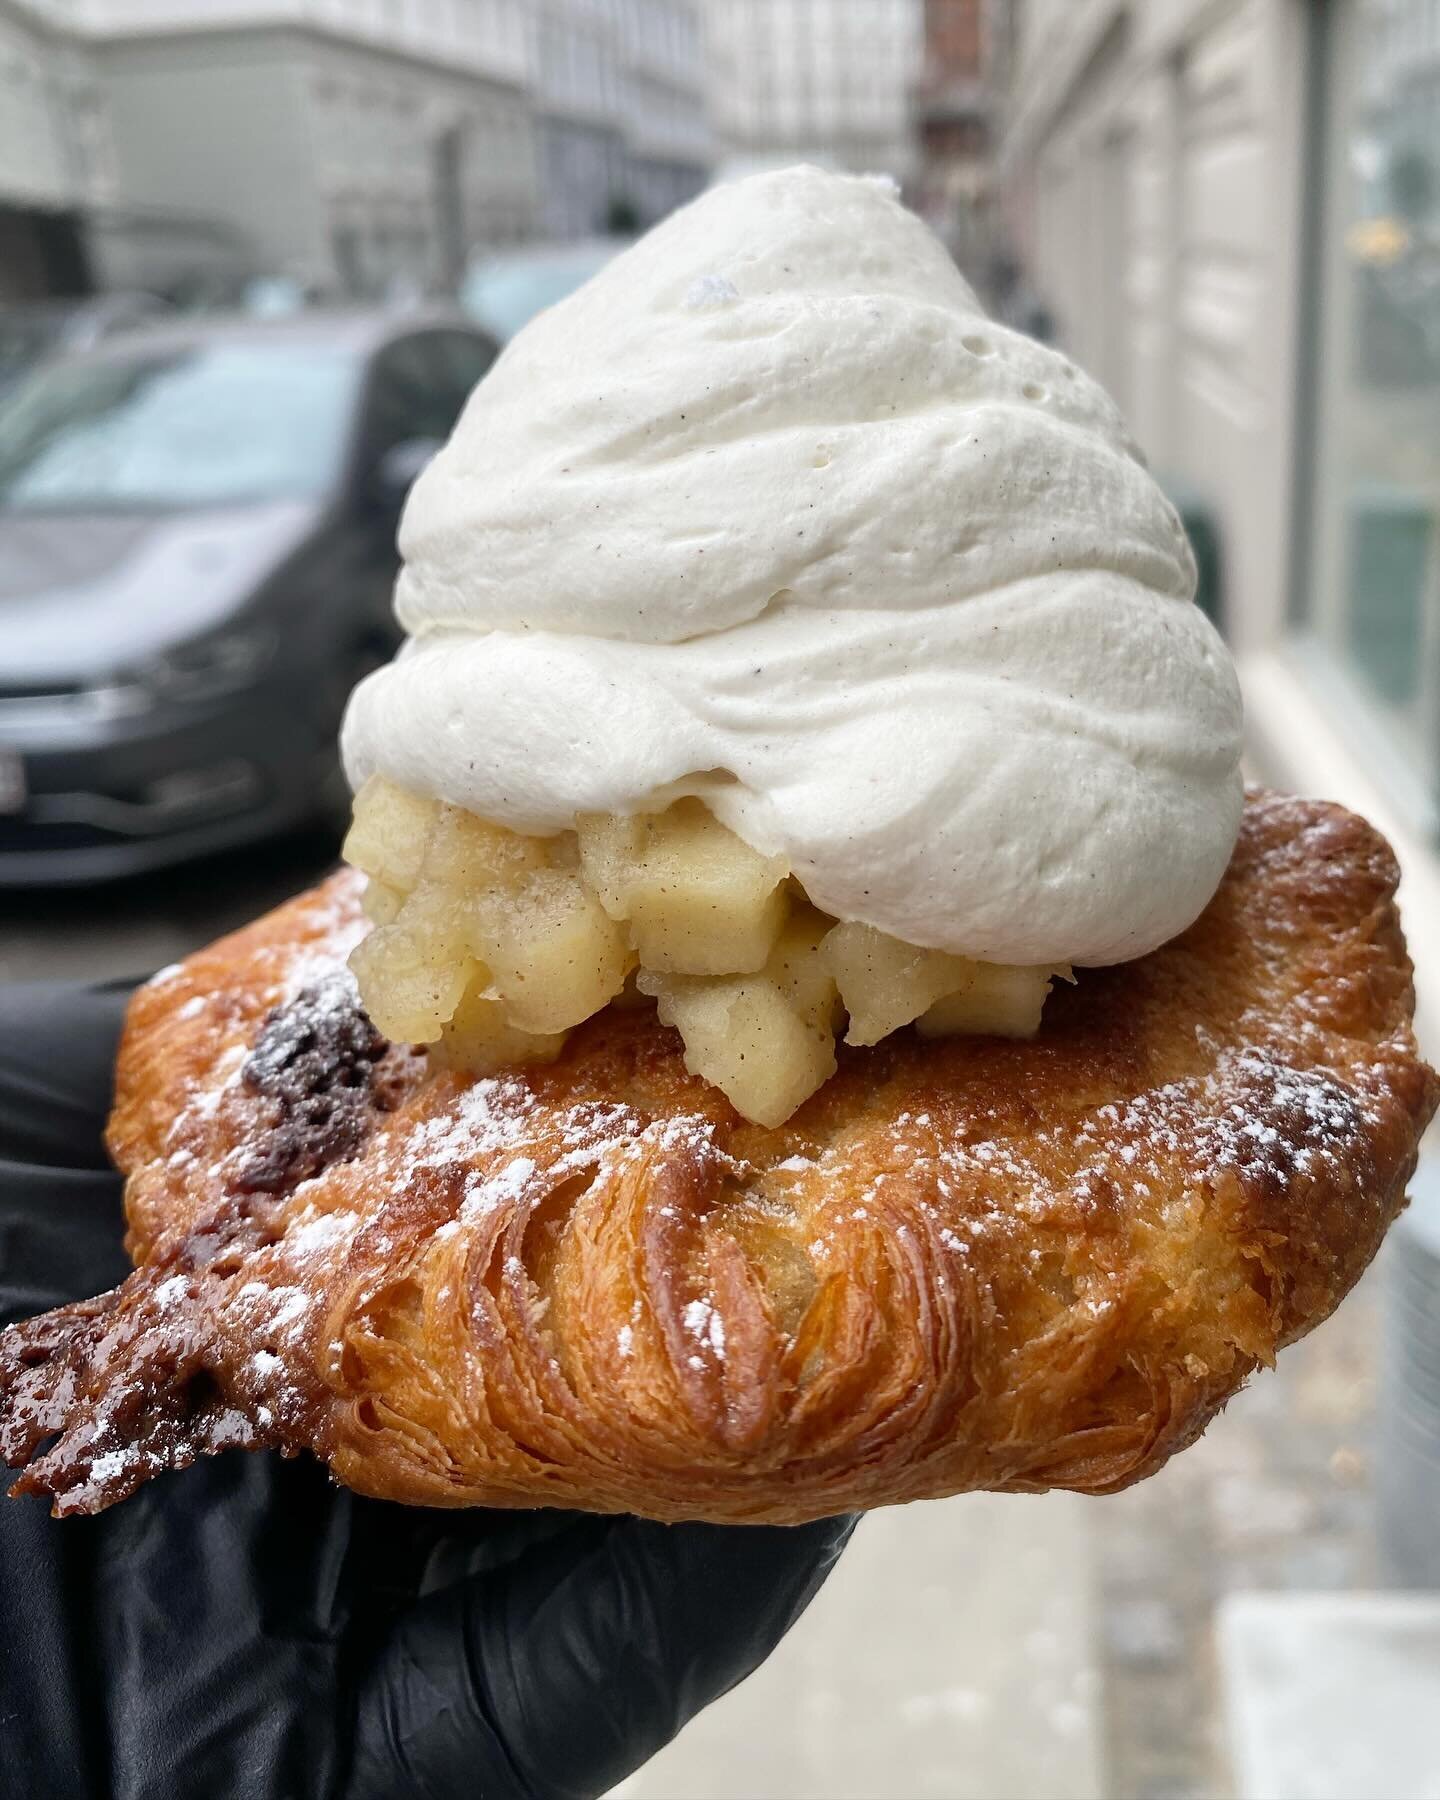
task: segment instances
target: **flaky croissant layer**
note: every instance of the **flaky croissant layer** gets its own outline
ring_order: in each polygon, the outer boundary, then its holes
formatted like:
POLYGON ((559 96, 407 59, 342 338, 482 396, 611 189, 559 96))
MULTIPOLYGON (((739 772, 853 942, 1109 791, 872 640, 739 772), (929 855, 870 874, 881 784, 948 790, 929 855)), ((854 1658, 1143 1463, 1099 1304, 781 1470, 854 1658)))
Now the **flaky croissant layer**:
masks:
POLYGON ((751 1125, 683 1065, 678 1038, 648 1010, 609 1008, 574 1032, 553 1064, 469 1080, 381 1039, 361 1010, 343 964, 361 932, 357 878, 345 873, 140 990, 122 1048, 111 1148, 125 1173, 135 1275, 117 1292, 12 1329, 0 1339, 0 1451, 62 1512, 97 1510, 156 1472, 228 1446, 312 1449, 356 1490, 431 1505, 559 1505, 674 1519, 786 1521, 969 1489, 1112 1491, 1152 1471, 1198 1433, 1249 1372, 1325 1317, 1362 1272, 1397 1210, 1438 1090, 1411 1037, 1412 984, 1394 906, 1394 858, 1368 825, 1332 806, 1254 794, 1225 883, 1194 928, 1156 953, 1056 992, 1034 1040, 890 1038, 872 1049, 841 1049, 838 1074, 778 1130, 751 1125))

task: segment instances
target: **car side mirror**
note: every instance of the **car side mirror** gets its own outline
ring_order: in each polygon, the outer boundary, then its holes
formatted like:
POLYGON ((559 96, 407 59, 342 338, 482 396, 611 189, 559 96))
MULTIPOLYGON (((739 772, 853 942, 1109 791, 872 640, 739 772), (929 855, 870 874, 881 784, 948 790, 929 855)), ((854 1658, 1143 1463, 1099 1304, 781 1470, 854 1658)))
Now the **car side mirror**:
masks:
POLYGON ((398 517, 411 486, 442 446, 437 438, 413 438, 400 441, 392 445, 379 456, 372 469, 367 496, 376 511, 391 517, 398 517))

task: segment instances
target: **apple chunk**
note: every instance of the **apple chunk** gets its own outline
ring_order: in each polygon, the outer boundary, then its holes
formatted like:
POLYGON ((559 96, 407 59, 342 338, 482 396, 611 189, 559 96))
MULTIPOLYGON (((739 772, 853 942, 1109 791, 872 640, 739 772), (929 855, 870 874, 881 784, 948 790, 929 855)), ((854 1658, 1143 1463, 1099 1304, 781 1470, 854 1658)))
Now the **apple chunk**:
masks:
POLYGON ((416 883, 437 812, 436 803, 409 792, 381 776, 371 776, 355 796, 352 823, 342 848, 342 857, 353 866, 391 889, 408 892, 416 883))
POLYGON ((364 1004, 378 1030, 396 1043, 433 1043, 454 1013, 476 968, 471 958, 437 957, 427 932, 398 922, 374 929, 352 952, 350 961, 364 1004))
POLYGON ((850 1018, 846 1042, 857 1045, 871 1045, 923 1014, 943 996, 964 986, 978 965, 969 960, 938 951, 918 949, 865 924, 847 923, 836 926, 824 941, 824 953, 850 1018))
POLYGON ((633 961, 623 933, 575 874, 557 868, 534 873, 513 899, 492 894, 474 897, 467 908, 469 947, 489 969, 494 991, 510 1024, 526 1032, 542 1034, 564 1031, 595 1013, 620 992, 633 961))
POLYGON ((1044 1005, 1056 975, 1070 980, 1070 969, 1046 965, 1040 967, 978 963, 968 984, 936 1002, 917 1021, 917 1031, 924 1038, 968 1033, 1020 1038, 1033 1037, 1039 1028, 1044 1005))
POLYGON ((521 1030, 507 1020, 503 1005, 486 994, 481 979, 468 988, 451 1020, 447 1022, 429 1053, 436 1066, 485 1076, 507 1067, 556 1060, 565 1041, 565 1033, 539 1034, 521 1030))
POLYGON ((834 1030, 839 1004, 835 982, 824 962, 820 945, 831 922, 807 907, 785 927, 762 971, 734 976, 692 976, 641 969, 636 985, 657 998, 660 1019, 681 1032, 687 1069, 723 1091, 741 1115, 764 1126, 778 1126, 835 1072, 834 1030))
POLYGON ((699 801, 686 800, 648 821, 639 857, 624 884, 623 901, 634 947, 644 968, 702 976, 757 971, 765 962, 789 911, 785 861, 764 856, 718 822, 699 801))

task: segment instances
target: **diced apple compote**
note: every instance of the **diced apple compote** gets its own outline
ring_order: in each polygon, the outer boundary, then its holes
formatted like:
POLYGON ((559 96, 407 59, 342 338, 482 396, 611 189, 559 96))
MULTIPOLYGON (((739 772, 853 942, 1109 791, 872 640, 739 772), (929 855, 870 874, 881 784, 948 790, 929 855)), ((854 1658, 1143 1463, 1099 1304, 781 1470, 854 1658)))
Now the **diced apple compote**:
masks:
POLYGON ((361 994, 378 1028, 392 1038, 429 1046, 437 1066, 482 1073, 519 1063, 554 1060, 570 1029, 608 1004, 657 1004, 660 1018, 682 1034, 687 1068, 723 1091, 745 1118, 778 1126, 836 1070, 835 1037, 848 1020, 847 1043, 869 1046, 912 1021, 925 1037, 965 1032, 1027 1037, 1036 1031, 1053 976, 1069 970, 986 964, 911 946, 866 925, 837 922, 809 905, 782 859, 765 857, 726 828, 696 799, 684 799, 659 813, 629 817, 582 815, 575 830, 548 838, 526 837, 449 805, 425 801, 376 776, 358 793, 345 857, 371 878, 362 905, 375 926, 351 957, 361 994))
POLYGON ((612 918, 626 921, 642 968, 692 975, 715 975, 752 972, 763 966, 789 911, 784 860, 764 857, 723 826, 698 800, 685 799, 660 814, 620 819, 586 814, 578 821, 581 869, 612 918))
POLYGON ((416 884, 439 808, 435 801, 423 799, 392 783, 373 777, 356 797, 352 824, 341 851, 345 860, 380 884, 404 894, 416 884))
POLYGON ((943 952, 916 948, 862 923, 839 923, 825 940, 825 956, 850 1019, 845 1041, 858 1045, 871 1045, 921 1015, 937 1001, 967 984, 977 964, 943 952))
POLYGON ((621 927, 611 920, 581 879, 577 857, 550 840, 522 836, 449 805, 430 805, 422 817, 412 797, 376 778, 359 793, 345 854, 372 875, 365 906, 377 925, 351 960, 366 1006, 381 1031, 408 1042, 434 1044, 446 1038, 445 1058, 454 1063, 460 1044, 487 1044, 482 1058, 491 1067, 522 1051, 558 1054, 558 1036, 604 1006, 622 987, 635 959, 621 927), (465 998, 465 1020, 446 1036, 465 998))
POLYGON ((475 967, 468 958, 449 961, 435 957, 433 944, 399 922, 374 929, 352 953, 351 964, 364 1002, 377 1028, 387 1037, 401 1042, 426 1043, 435 1041, 459 1005, 475 967))
POLYGON ((657 999, 660 1019, 681 1031, 687 1069, 721 1089, 744 1116, 767 1127, 780 1124, 836 1071, 835 1030, 838 1019, 838 994, 820 948, 831 921, 807 908, 808 916, 795 920, 780 936, 761 971, 723 976, 676 975, 641 967, 637 986, 657 999))
POLYGON ((1029 1038, 1039 1030, 1044 1003, 1056 978, 1073 979, 1068 965, 1025 966, 973 963, 966 985, 933 1003, 915 1022, 918 1034, 928 1037, 970 1034, 1029 1038))
POLYGON ((541 1033, 563 1032, 598 1010, 619 993, 635 960, 620 926, 610 919, 576 874, 560 869, 547 869, 531 877, 518 898, 488 899, 473 906, 470 945, 490 972, 495 992, 503 998, 509 1022, 527 1031, 541 1033))
POLYGON ((565 1033, 538 1034, 522 1030, 507 1021, 502 1003, 486 996, 484 977, 468 987, 451 1019, 442 1027, 438 1041, 431 1045, 431 1059, 441 1067, 478 1074, 490 1074, 499 1069, 519 1064, 554 1061, 565 1042, 565 1033))

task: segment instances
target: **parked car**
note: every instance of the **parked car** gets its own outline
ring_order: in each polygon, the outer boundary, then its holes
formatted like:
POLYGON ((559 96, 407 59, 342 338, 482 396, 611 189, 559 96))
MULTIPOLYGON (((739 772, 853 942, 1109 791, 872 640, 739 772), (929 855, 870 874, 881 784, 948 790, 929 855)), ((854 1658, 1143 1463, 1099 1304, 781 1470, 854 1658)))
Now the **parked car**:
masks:
POLYGON ((36 362, 57 352, 89 349, 109 337, 164 317, 171 309, 160 297, 142 292, 118 292, 76 300, 47 301, 0 308, 0 395, 13 386, 36 362))
POLYGON ((566 297, 629 245, 624 238, 597 238, 536 245, 487 257, 471 266, 460 284, 460 303, 477 325, 505 343, 538 312, 566 297))
POLYGON ((199 320, 143 332, 37 369, 0 409, 0 885, 93 881, 145 870, 260 837, 322 814, 339 796, 336 730, 353 681, 392 653, 398 634, 390 613, 397 517, 410 482, 448 434, 466 397, 496 355, 496 344, 455 315, 306 314, 278 322, 199 320))

